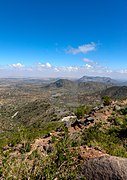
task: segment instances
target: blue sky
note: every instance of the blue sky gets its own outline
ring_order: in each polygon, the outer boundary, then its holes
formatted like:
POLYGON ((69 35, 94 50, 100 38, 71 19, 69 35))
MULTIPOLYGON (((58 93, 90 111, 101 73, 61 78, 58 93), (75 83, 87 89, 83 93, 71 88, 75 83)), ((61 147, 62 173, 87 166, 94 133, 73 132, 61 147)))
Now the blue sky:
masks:
POLYGON ((127 79, 127 0, 50 0, 0 0, 0 77, 6 76, 8 77, 15 76, 46 77, 50 76, 54 77, 58 76, 79 77, 83 75, 97 75, 110 76, 114 78, 122 78, 127 79))

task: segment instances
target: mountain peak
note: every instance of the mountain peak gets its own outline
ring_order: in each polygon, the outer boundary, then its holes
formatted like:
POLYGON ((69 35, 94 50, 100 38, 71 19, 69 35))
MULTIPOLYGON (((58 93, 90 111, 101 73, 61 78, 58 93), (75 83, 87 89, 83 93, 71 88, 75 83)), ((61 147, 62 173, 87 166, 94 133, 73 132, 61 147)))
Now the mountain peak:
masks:
POLYGON ((82 82, 89 82, 89 81, 93 82, 97 82, 106 83, 113 84, 117 82, 117 81, 109 77, 105 77, 95 76, 96 77, 92 76, 84 76, 82 77, 77 81, 82 82))

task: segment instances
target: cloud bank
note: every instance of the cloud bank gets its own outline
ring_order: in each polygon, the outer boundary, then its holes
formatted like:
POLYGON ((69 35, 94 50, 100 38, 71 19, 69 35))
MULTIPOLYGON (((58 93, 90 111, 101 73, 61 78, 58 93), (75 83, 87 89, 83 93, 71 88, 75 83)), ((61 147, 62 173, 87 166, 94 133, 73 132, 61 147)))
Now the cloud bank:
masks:
POLYGON ((63 77, 78 78, 85 75, 92 76, 106 76, 111 77, 117 79, 126 79, 127 81, 127 69, 116 70, 111 70, 110 68, 106 67, 104 67, 96 63, 92 63, 93 61, 87 59, 87 61, 85 58, 85 62, 84 65, 80 66, 55 66, 49 63, 50 62, 44 63, 40 63, 30 66, 26 66, 23 64, 19 62, 15 64, 10 64, 7 66, 6 67, 0 66, 0 78, 9 77, 31 77, 35 78, 56 77, 63 77))
POLYGON ((13 68, 17 68, 20 69, 24 67, 24 65, 20 63, 16 63, 18 64, 10 64, 9 66, 13 68))

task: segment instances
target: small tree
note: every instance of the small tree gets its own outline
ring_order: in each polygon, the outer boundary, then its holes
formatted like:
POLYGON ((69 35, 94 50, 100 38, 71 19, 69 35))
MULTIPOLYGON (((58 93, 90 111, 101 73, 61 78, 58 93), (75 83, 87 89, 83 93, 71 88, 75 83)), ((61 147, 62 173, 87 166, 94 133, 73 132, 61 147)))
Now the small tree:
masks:
POLYGON ((102 98, 104 106, 106 106, 110 105, 112 101, 111 102, 111 97, 107 96, 106 96, 102 97, 102 98))
POLYGON ((81 106, 77 107, 76 112, 75 110, 75 114, 77 117, 79 119, 85 115, 83 114, 88 114, 90 111, 90 107, 88 106, 82 105, 84 106, 81 106))

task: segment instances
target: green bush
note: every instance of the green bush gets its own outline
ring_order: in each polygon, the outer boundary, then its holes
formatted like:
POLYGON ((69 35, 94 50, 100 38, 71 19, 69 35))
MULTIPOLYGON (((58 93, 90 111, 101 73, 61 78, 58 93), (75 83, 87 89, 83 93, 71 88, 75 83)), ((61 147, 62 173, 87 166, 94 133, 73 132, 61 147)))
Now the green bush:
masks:
POLYGON ((127 107, 123 108, 120 110, 120 111, 122 115, 127 115, 127 107))
POLYGON ((91 108, 88 106, 81 106, 77 107, 77 109, 75 111, 75 115, 76 115, 78 119, 84 116, 84 115, 89 113, 91 108))
POLYGON ((123 118, 117 117, 114 119, 114 124, 117 125, 122 125, 123 123, 123 118))
POLYGON ((31 146, 29 142, 25 142, 27 143, 23 143, 21 148, 20 149, 21 154, 28 152, 30 152, 31 148, 31 146))
POLYGON ((112 101, 111 102, 111 97, 107 96, 103 96, 102 98, 104 106, 106 106, 110 105, 112 101))

